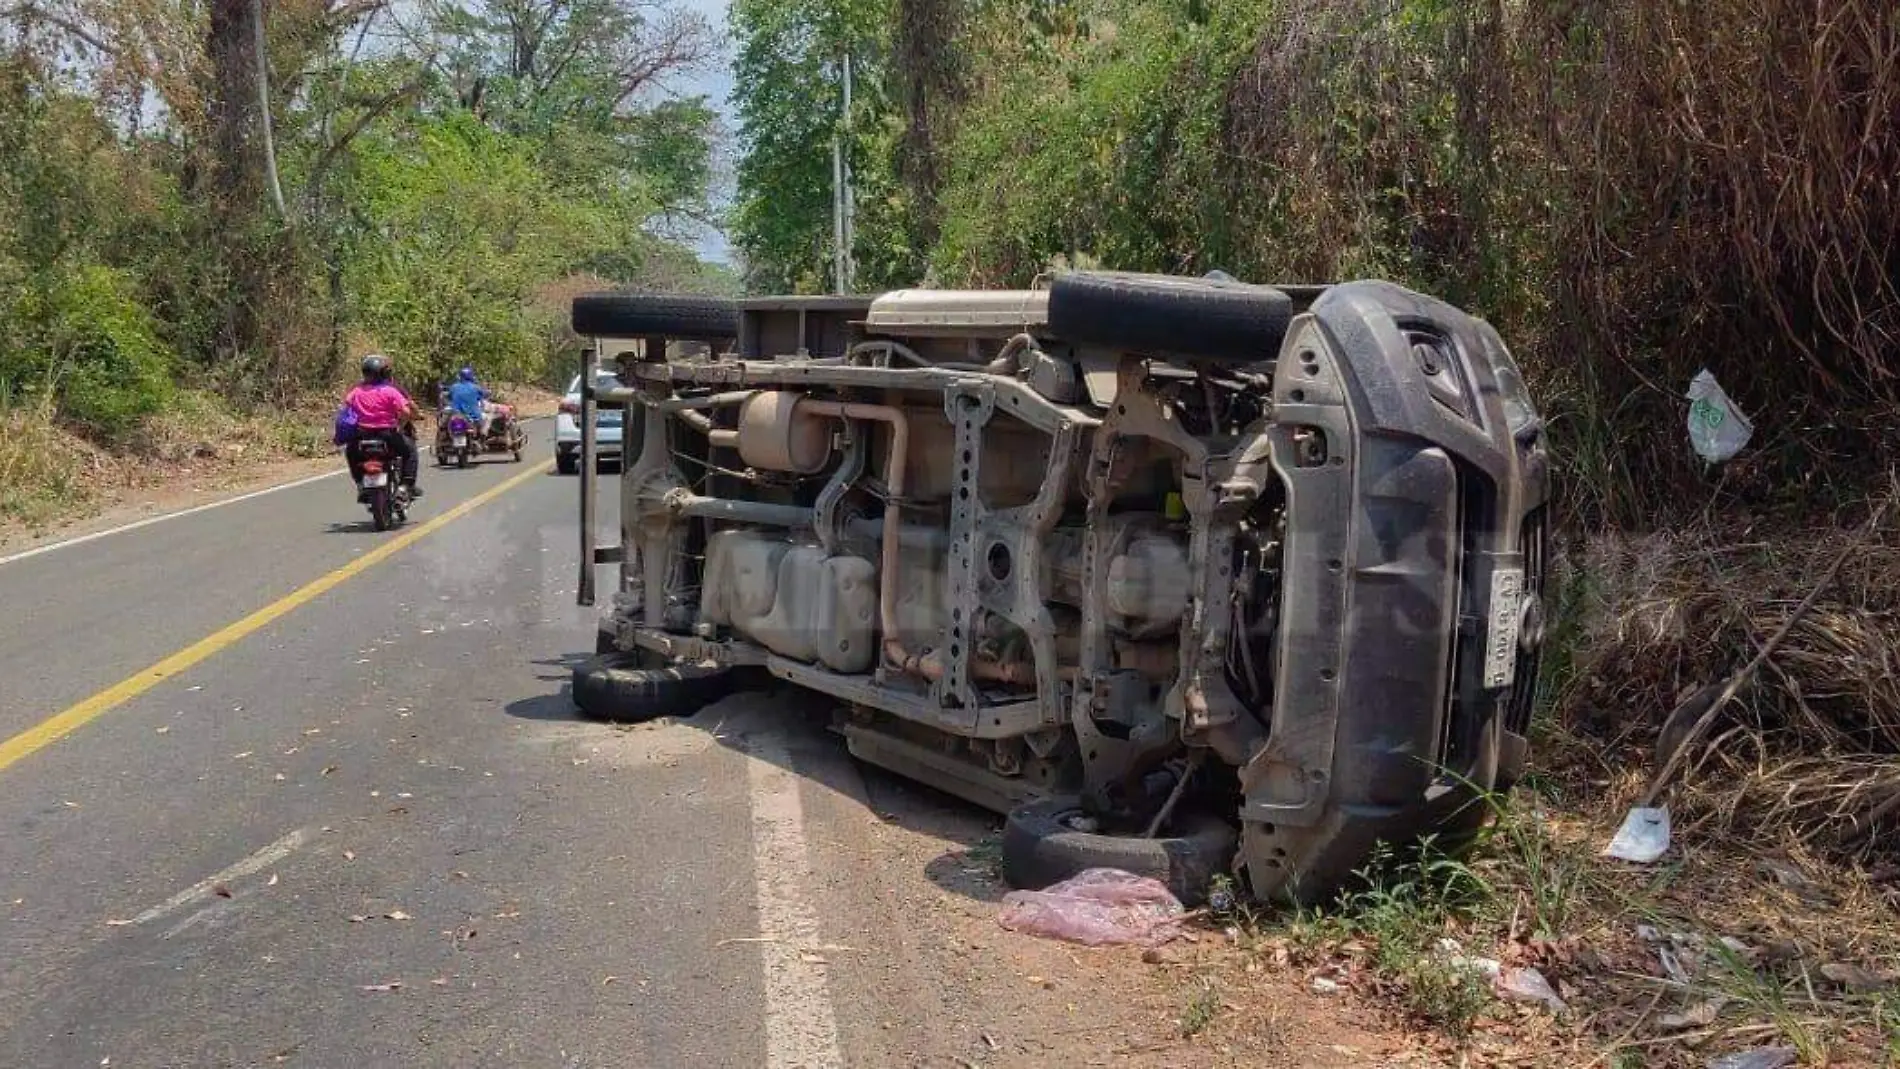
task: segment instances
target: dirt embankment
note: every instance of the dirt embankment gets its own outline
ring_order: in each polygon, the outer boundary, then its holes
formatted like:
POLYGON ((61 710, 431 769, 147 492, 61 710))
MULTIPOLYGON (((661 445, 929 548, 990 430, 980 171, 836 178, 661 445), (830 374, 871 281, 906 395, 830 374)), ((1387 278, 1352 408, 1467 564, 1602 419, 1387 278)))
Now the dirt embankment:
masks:
MULTIPOLYGON (((237 416, 210 402, 194 399, 156 420, 137 438, 108 447, 91 441, 31 412, 7 413, 0 428, 0 555, 306 478, 335 469, 341 462, 331 441, 334 401, 319 398, 278 410, 237 416)), ((528 419, 552 417, 560 397, 535 386, 502 386, 495 392, 528 419)), ((427 415, 429 399, 418 398, 427 415)))

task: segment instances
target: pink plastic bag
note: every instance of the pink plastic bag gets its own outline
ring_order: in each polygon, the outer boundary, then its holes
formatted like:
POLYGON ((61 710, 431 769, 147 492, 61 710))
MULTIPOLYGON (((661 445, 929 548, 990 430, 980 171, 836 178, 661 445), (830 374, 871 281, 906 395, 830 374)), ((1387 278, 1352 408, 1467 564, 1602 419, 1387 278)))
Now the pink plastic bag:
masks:
POLYGON ((1179 936, 1184 906, 1161 882, 1116 869, 1097 868, 1084 871, 1042 891, 1014 891, 1004 896, 999 922, 1006 929, 1093 946, 1113 944, 1159 945, 1179 936))

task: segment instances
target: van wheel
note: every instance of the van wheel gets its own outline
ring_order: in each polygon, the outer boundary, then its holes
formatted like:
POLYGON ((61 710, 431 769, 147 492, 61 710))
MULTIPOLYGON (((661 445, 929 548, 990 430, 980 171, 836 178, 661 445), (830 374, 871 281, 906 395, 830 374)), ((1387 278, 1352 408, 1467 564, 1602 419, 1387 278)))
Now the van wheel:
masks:
POLYGON ((571 324, 574 332, 582 337, 613 338, 665 337, 671 339, 702 340, 725 340, 738 337, 739 313, 736 302, 722 298, 673 294, 597 293, 577 296, 572 303, 571 324))
POLYGON ((619 723, 639 723, 668 716, 687 716, 732 692, 737 681, 732 669, 722 666, 682 665, 653 666, 652 656, 642 651, 601 654, 575 667, 572 674, 572 697, 579 710, 588 718, 619 723))
POLYGON ((556 455, 556 468, 558 473, 562 475, 577 475, 579 470, 579 462, 577 456, 570 452, 561 452, 556 455))
POLYGON ((1177 835, 1154 838, 1108 835, 1079 830, 1073 825, 1085 814, 1078 798, 1061 796, 1019 806, 1006 819, 1002 848, 1004 880, 1018 889, 1041 889, 1091 868, 1114 868, 1159 880, 1190 906, 1204 900, 1214 877, 1228 871, 1237 843, 1237 832, 1226 822, 1210 815, 1186 814, 1176 817, 1177 835))
POLYGON ((1276 358, 1292 318, 1292 298, 1282 290, 1228 280, 1111 272, 1073 272, 1058 276, 1051 285, 1048 309, 1050 330, 1065 340, 1129 351, 1228 363, 1256 363, 1276 358))

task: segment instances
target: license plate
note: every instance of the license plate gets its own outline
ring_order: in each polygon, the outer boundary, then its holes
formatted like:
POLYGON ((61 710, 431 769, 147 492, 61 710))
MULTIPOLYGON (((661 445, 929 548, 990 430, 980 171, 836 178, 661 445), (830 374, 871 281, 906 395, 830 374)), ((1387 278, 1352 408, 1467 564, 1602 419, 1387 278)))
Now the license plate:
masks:
POLYGON ((1492 576, 1488 630, 1485 652, 1483 686, 1489 690, 1510 687, 1514 681, 1523 609, 1523 570, 1518 568, 1496 570, 1492 576))
POLYGON ((467 446, 467 437, 464 435, 455 435, 452 440, 453 447, 460 448, 467 446))
POLYGON ((367 488, 374 488, 386 486, 388 483, 388 477, 386 473, 373 473, 364 475, 364 486, 367 488))

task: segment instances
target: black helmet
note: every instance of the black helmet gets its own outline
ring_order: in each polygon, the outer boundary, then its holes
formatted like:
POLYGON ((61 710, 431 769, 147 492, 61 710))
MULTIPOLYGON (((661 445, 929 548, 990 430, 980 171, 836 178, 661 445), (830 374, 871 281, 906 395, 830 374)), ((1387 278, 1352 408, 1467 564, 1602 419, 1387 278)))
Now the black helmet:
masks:
POLYGON ((387 381, 390 376, 392 365, 388 357, 381 354, 370 354, 361 361, 361 369, 364 379, 369 382, 378 383, 387 381))

